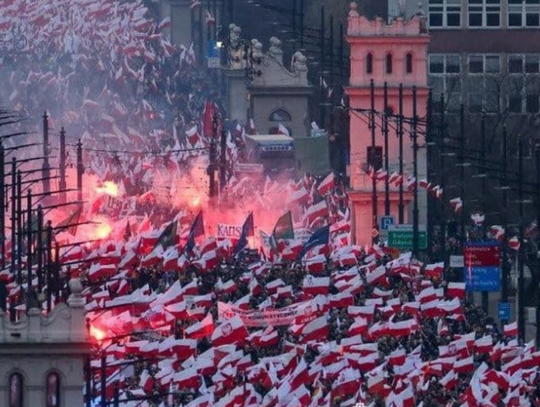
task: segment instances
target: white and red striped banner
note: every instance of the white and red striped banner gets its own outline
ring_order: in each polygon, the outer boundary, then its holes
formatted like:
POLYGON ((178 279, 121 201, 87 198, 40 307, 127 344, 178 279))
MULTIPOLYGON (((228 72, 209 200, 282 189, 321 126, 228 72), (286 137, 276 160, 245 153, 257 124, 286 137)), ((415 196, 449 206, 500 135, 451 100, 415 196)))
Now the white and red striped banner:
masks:
POLYGON ((246 327, 278 326, 289 325, 293 323, 296 318, 307 320, 311 319, 315 316, 316 306, 314 302, 310 301, 303 302, 279 309, 251 310, 244 310, 231 304, 218 302, 218 320, 222 322, 230 320, 238 315, 246 327))

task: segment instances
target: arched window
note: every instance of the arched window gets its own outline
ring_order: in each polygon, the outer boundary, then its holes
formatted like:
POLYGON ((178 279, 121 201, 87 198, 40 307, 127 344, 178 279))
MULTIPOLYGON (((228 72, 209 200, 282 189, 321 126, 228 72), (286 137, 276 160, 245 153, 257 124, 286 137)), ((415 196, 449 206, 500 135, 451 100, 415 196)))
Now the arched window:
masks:
POLYGON ((411 74, 413 71, 413 58, 411 53, 407 53, 406 55, 405 62, 405 66, 406 72, 407 74, 411 74))
POLYGON ((366 73, 368 74, 372 74, 373 72, 373 57, 372 53, 368 53, 366 57, 366 73))
POLYGON ((46 382, 46 407, 60 407, 60 379, 59 374, 55 372, 52 372, 47 375, 46 382))
POLYGON ((23 399, 24 379, 21 373, 12 373, 9 378, 9 407, 23 407, 23 399))
POLYGON ((269 121, 274 122, 288 122, 292 121, 292 117, 291 116, 286 110, 282 109, 276 109, 271 113, 269 117, 269 121))
POLYGON ((387 54, 385 60, 385 64, 386 72, 387 74, 391 74, 393 69, 393 65, 392 56, 391 54, 387 54))

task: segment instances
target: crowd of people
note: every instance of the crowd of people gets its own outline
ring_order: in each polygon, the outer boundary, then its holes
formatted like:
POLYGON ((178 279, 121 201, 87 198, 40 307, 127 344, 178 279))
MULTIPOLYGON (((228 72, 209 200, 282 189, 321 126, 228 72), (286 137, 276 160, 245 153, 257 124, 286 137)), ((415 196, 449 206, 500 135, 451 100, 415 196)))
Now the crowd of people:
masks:
MULTIPOLYGON (((0 28, 27 36, 26 50, 4 54, 0 64, 0 100, 31 116, 48 109, 54 130, 65 125, 69 136, 83 139, 87 174, 119 187, 112 200, 93 195, 86 215, 105 215, 119 227, 97 244, 81 246, 61 253, 64 279, 79 278, 84 282, 88 327, 96 346, 85 397, 93 405, 101 399, 101 355, 106 355, 106 397, 130 407, 260 407, 345 407, 361 405, 376 407, 435 407, 540 406, 540 354, 534 344, 518 341, 515 322, 502 327, 467 299, 464 283, 450 280, 444 264, 424 264, 406 254, 383 246, 361 247, 352 244, 348 198, 341 183, 330 176, 322 180, 307 176, 299 180, 241 179, 229 173, 228 196, 235 205, 235 221, 253 211, 259 231, 272 229, 269 223, 289 209, 296 237, 279 238, 278 232, 257 236, 247 227, 234 239, 215 236, 215 224, 227 217, 228 209, 211 209, 205 200, 188 207, 187 200, 174 201, 175 196, 187 197, 185 184, 194 190, 189 199, 198 199, 205 194, 201 172, 193 170, 209 140, 201 121, 210 99, 219 104, 215 83, 196 67, 192 48, 172 46, 162 34, 169 22, 154 20, 142 1, 11 1, 2 8, 8 18, 0 20, 0 28), (205 226, 197 226, 198 213, 215 212, 205 226), (326 228, 328 237, 312 240, 326 228)), ((230 130, 226 144, 229 163, 240 156, 245 130, 239 127, 230 130)), ((25 305, 19 305, 21 289, 11 276, 2 275, 8 283, 8 302, 24 313, 25 305)), ((67 283, 57 301, 69 296, 67 283)))

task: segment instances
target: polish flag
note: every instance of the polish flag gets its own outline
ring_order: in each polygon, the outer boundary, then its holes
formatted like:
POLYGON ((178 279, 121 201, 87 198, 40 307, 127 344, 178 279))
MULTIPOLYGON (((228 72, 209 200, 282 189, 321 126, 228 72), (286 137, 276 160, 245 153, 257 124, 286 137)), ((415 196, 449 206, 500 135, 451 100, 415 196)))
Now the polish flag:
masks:
POLYGON ((491 353, 493 349, 493 340, 490 334, 485 336, 477 340, 475 340, 474 344, 474 348, 476 352, 481 353, 491 353))
POLYGON ((277 345, 279 343, 280 339, 279 333, 271 326, 269 326, 262 334, 259 340, 259 346, 264 348, 265 347, 269 347, 277 345))
POLYGON ((280 123, 278 126, 278 134, 282 134, 283 135, 291 137, 290 136, 290 134, 287 128, 280 123))
POLYGON ((440 262, 438 263, 437 263, 426 265, 425 269, 424 274, 427 278, 436 278, 440 279, 441 278, 444 271, 444 262, 440 262))
POLYGON ((311 275, 307 275, 304 279, 303 284, 303 290, 305 294, 311 295, 315 296, 319 294, 324 295, 328 295, 330 282, 330 277, 322 277, 318 278, 311 275))
POLYGON ((322 181, 317 188, 317 191, 323 196, 327 194, 331 189, 335 187, 335 178, 333 172, 332 172, 326 176, 322 181))
POLYGON ((318 255, 313 257, 306 260, 305 261, 305 266, 307 271, 311 273, 321 273, 324 271, 326 263, 326 259, 325 255, 318 255))
POLYGON ((449 298, 457 298, 461 299, 461 300, 465 298, 465 283, 453 282, 449 282, 447 288, 446 293, 446 297, 449 298))
POLYGON ((239 316, 235 316, 215 328, 213 333, 211 339, 213 346, 217 346, 229 344, 238 344, 243 342, 249 335, 247 330, 239 316))
POLYGON ((386 269, 384 266, 380 266, 368 274, 366 274, 366 279, 367 283, 372 285, 382 281, 384 281, 386 274, 386 269))
POLYGON ((474 369, 474 360, 473 356, 471 356, 466 358, 458 360, 454 363, 454 369, 456 373, 469 373, 473 371, 474 369))
POLYGON ((397 187, 402 183, 402 177, 399 173, 395 172, 394 172, 390 175, 389 180, 389 184, 391 184, 397 187))
POLYGON ((460 197, 458 197, 450 200, 450 203, 456 213, 460 211, 461 210, 463 205, 462 200, 460 197))
POLYGON ((202 321, 194 324, 186 329, 185 332, 186 337, 195 339, 200 338, 206 337, 212 335, 214 331, 214 324, 212 314, 209 313, 202 321))
POLYGON ((388 172, 382 169, 378 169, 375 175, 377 181, 385 181, 388 177, 388 172))
POLYGON ((200 376, 198 372, 196 367, 192 367, 187 369, 179 371, 180 372, 175 373, 173 380, 176 385, 180 388, 190 388, 195 389, 199 388, 200 384, 200 376))
POLYGON ((329 212, 326 200, 322 200, 322 201, 314 205, 310 206, 306 212, 305 216, 307 220, 311 223, 321 217, 325 217, 329 215, 329 212))
POLYGON ((405 349, 401 348, 403 349, 397 349, 389 354, 388 359, 388 361, 389 365, 394 366, 401 366, 405 364, 406 358, 406 353, 405 349))
POLYGON ((518 335, 518 330, 517 321, 514 322, 507 325, 504 325, 503 330, 504 335, 507 336, 514 336, 514 337, 518 335))
POLYGON ((368 321, 365 319, 361 317, 357 317, 349 328, 348 332, 348 336, 351 337, 356 335, 360 335, 365 334, 368 332, 368 321))
POLYGON ((421 179, 419 182, 419 186, 420 188, 429 189, 431 187, 431 183, 426 179, 421 179))
POLYGON ((309 322, 304 326, 302 330, 302 334, 304 342, 308 342, 313 340, 318 341, 328 338, 329 330, 326 315, 320 317, 313 320, 309 322))
POLYGON ((414 320, 408 320, 404 321, 396 322, 390 321, 389 326, 389 333, 391 336, 398 337, 407 336, 411 334, 414 326, 415 322, 414 320))

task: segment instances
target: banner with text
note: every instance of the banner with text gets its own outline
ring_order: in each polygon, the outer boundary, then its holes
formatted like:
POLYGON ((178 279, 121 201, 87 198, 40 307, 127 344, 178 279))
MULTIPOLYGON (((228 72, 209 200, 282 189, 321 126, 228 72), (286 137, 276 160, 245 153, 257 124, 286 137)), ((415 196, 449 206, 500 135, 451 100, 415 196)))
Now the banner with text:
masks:
POLYGON ((242 226, 240 225, 231 225, 218 223, 217 226, 217 238, 220 239, 226 239, 237 240, 240 238, 242 231, 242 226))
POLYGON ((316 309, 316 305, 310 301, 307 301, 279 309, 251 310, 244 310, 229 304, 218 302, 218 320, 222 322, 233 318, 239 315, 245 326, 249 327, 280 326, 292 324, 297 317, 308 320, 312 319, 315 315, 316 309))

